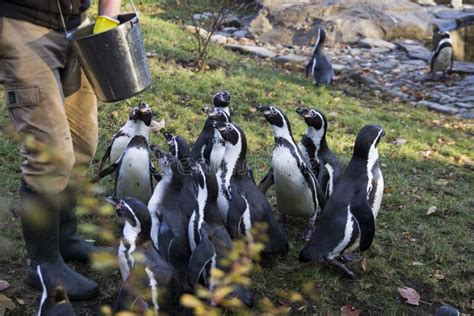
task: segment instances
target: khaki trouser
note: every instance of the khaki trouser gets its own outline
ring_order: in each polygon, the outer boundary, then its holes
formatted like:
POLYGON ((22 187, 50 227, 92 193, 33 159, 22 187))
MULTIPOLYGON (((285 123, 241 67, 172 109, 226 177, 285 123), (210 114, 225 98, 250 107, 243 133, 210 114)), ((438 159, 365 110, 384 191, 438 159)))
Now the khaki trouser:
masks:
POLYGON ((67 187, 72 169, 81 169, 84 174, 96 150, 98 138, 97 113, 97 101, 93 91, 81 69, 78 61, 63 33, 24 21, 0 17, 0 84, 4 85, 6 103, 10 117, 16 131, 22 135, 32 135, 36 140, 50 148, 55 158, 54 163, 36 150, 22 144, 21 150, 22 160, 21 167, 22 179, 33 189, 40 192, 59 193, 67 187))

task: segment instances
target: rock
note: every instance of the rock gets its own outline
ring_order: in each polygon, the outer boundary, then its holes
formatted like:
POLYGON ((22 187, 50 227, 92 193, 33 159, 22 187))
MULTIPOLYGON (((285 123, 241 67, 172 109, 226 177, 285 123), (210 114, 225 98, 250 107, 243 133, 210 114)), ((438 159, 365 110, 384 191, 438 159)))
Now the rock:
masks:
POLYGON ((468 96, 458 99, 459 102, 463 102, 472 103, 470 102, 474 103, 474 96, 468 96))
POLYGON ((235 27, 225 27, 220 31, 228 33, 234 33, 234 32, 239 30, 239 28, 235 27))
POLYGON ((455 103, 456 106, 464 108, 474 108, 474 100, 473 102, 467 103, 463 102, 459 102, 455 103))
POLYGON ((243 53, 258 56, 256 57, 267 58, 273 58, 277 55, 276 54, 269 50, 265 48, 256 46, 233 45, 224 45, 224 48, 243 53))
POLYGON ((249 26, 249 30, 252 34, 253 35, 257 37, 260 35, 265 34, 269 32, 274 28, 266 16, 264 10, 260 10, 258 14, 252 21, 249 26))
POLYGON ((238 16, 236 15, 231 15, 227 17, 226 17, 222 23, 223 26, 230 27, 240 28, 242 25, 242 24, 238 16))
POLYGON ((212 12, 203 12, 205 13, 201 13, 193 14, 192 19, 196 21, 205 20, 209 19, 213 14, 212 12))
POLYGON ((248 32, 245 30, 237 30, 239 31, 235 31, 232 35, 233 37, 238 39, 243 37, 247 37, 246 36, 248 32))
POLYGON ((422 106, 426 106, 430 109, 436 111, 449 114, 454 114, 458 113, 459 110, 457 108, 450 106, 443 105, 435 102, 427 101, 424 100, 417 103, 417 104, 422 106))
POLYGON ((469 62, 455 61, 454 60, 452 71, 456 73, 473 74, 474 74, 474 63, 469 62))
POLYGON ((474 119, 474 112, 472 111, 468 111, 470 112, 464 112, 460 113, 460 117, 466 119, 474 119))
POLYGON ((345 68, 344 65, 338 64, 334 64, 334 63, 332 64, 335 74, 337 74, 341 73, 344 68, 345 68))
POLYGON ((444 10, 446 11, 435 12, 434 15, 440 19, 446 20, 450 20, 455 21, 456 25, 456 28, 460 28, 471 24, 474 24, 474 10, 444 10))
POLYGON ((410 58, 419 59, 421 59, 427 61, 430 59, 432 52, 426 48, 420 43, 415 41, 410 41, 407 40, 403 41, 397 41, 396 44, 405 51, 410 58))
POLYGON ((284 64, 285 63, 297 63, 306 64, 308 61, 308 57, 294 54, 291 54, 287 55, 279 55, 273 58, 273 59, 275 62, 284 64))
MULTIPOLYGON (((185 25, 184 27, 185 31, 187 31, 193 34, 196 33, 196 28, 194 26, 190 25, 185 25)), ((208 33, 206 30, 202 29, 199 30, 201 37, 206 37, 208 33)))
POLYGON ((465 85, 470 85, 468 86, 474 85, 474 75, 470 75, 468 76, 467 76, 459 82, 460 84, 465 85))
POLYGON ((210 39, 211 42, 218 45, 223 45, 227 43, 227 37, 222 35, 217 34, 213 34, 210 39))
MULTIPOLYGON (((300 45, 314 42, 318 25, 325 25, 329 42, 334 43, 356 43, 362 38, 384 39, 388 41, 398 38, 412 38, 423 40, 430 38, 432 33, 431 15, 423 9, 419 5, 408 0, 346 0, 342 1, 326 0, 260 0, 260 11, 264 11, 265 21, 273 26, 265 32, 260 32, 259 39, 263 41, 269 41, 286 45, 293 44, 300 45)), ((260 13, 255 19, 261 19, 262 15, 260 13)))
POLYGON ((369 48, 384 48, 392 50, 396 48, 397 47, 395 44, 385 41, 386 40, 367 38, 363 38, 358 43, 360 47, 369 48))

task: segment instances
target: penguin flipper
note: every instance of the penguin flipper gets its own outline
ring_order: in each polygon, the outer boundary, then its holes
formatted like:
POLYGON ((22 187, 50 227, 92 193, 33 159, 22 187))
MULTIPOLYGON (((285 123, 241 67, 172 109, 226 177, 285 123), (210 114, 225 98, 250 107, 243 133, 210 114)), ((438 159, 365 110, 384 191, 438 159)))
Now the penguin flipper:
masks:
POLYGON ((99 172, 91 181, 92 183, 96 183, 101 179, 111 174, 116 171, 119 165, 119 161, 117 162, 115 162, 99 172))
POLYGON ((260 182, 258 186, 258 188, 261 192, 265 194, 268 190, 274 183, 274 179, 273 170, 272 167, 267 174, 260 182))
POLYGON ((161 219, 160 220, 160 225, 158 235, 158 245, 160 250, 159 252, 161 256, 162 256, 164 260, 169 262, 171 257, 170 252, 174 238, 175 237, 173 232, 170 227, 166 222, 161 219))
POLYGON ((240 194, 233 193, 231 199, 228 212, 227 219, 227 227, 229 234, 233 239, 241 237, 240 232, 240 224, 242 216, 246 209, 246 205, 244 200, 240 194))
MULTIPOLYGON (((113 142, 112 140, 108 146, 100 162, 99 167, 98 169, 101 170, 103 169, 103 165, 104 166, 106 161, 110 159, 111 150, 113 142)), ((113 140, 115 138, 114 136, 113 140)))
POLYGON ((318 177, 318 182, 319 182, 324 195, 327 201, 328 198, 329 199, 330 194, 329 185, 329 181, 331 181, 331 178, 329 173, 325 166, 322 169, 321 167, 318 177))
POLYGON ((305 74, 306 78, 308 78, 310 70, 312 67, 313 62, 313 58, 311 58, 309 63, 306 65, 305 70, 305 74))
POLYGON ((375 219, 373 215, 372 210, 364 194, 358 194, 352 204, 351 208, 351 212, 358 222, 360 229, 360 243, 359 247, 360 251, 364 251, 368 249, 371 245, 373 241, 375 234, 375 219))
POLYGON ((139 289, 135 288, 133 284, 131 275, 130 274, 121 287, 117 295, 115 302, 114 310, 114 314, 123 311, 129 311, 139 313, 144 313, 148 308, 148 304, 144 301, 139 289))
POLYGON ((201 240, 193 252, 189 260, 188 267, 188 281, 193 290, 196 286, 207 265, 211 262, 215 254, 215 250, 206 233, 204 229, 201 228, 200 231, 201 236, 201 240))

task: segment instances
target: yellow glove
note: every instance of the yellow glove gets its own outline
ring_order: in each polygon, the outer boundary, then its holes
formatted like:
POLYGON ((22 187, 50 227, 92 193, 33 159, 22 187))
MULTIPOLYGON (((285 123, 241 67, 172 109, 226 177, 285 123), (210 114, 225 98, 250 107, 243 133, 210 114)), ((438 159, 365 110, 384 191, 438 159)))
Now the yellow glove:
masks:
POLYGON ((116 27, 118 24, 119 26, 119 21, 117 20, 104 15, 101 15, 96 18, 95 24, 93 32, 94 34, 103 32, 116 27))

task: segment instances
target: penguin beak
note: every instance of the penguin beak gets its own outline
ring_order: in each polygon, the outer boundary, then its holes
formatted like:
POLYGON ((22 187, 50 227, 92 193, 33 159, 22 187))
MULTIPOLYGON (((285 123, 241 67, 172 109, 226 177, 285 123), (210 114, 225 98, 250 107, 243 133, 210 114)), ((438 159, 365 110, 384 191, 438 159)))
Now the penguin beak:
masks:
POLYGON ((205 107, 201 107, 203 108, 201 109, 203 113, 208 114, 209 114, 211 110, 210 109, 208 106, 203 106, 205 107))
POLYGON ((168 141, 166 142, 171 142, 173 138, 173 135, 170 133, 166 131, 163 131, 162 133, 165 138, 168 141))
POLYGON ((151 112, 150 106, 144 102, 140 102, 139 107, 139 111, 142 113, 146 113, 151 112))
POLYGON ((159 147, 155 145, 151 145, 150 148, 150 149, 155 155, 158 159, 163 158, 165 154, 158 148, 159 147))
POLYGON ((303 108, 297 108, 296 111, 298 114, 304 117, 307 117, 307 115, 309 112, 307 109, 303 108))
POLYGON ((258 105, 257 108, 257 110, 261 112, 265 115, 271 114, 270 113, 270 108, 267 106, 258 105))
POLYGON ((225 124, 221 122, 215 121, 213 123, 213 127, 219 131, 220 132, 226 131, 225 130, 225 124))
POLYGON ((126 205, 125 207, 125 202, 122 200, 121 199, 117 205, 116 203, 116 212, 119 217, 123 217, 123 210, 124 212, 126 205))

